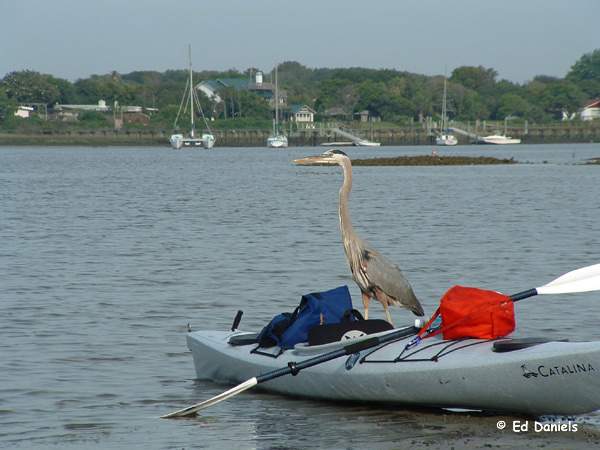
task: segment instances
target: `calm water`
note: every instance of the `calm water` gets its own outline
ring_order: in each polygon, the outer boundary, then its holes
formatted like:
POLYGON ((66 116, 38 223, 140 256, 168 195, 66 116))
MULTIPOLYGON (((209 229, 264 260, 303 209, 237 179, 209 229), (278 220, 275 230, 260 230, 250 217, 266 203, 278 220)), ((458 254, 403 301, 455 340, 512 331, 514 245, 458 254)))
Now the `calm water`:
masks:
MULTIPOLYGON (((342 175, 336 167, 294 167, 291 159, 320 152, 318 148, 280 150, 240 149, 176 152, 161 148, 0 148, 0 446, 11 448, 390 448, 442 439, 464 427, 476 427, 476 434, 495 436, 495 421, 485 417, 299 400, 252 392, 212 408, 205 416, 190 420, 170 421, 157 419, 158 415, 219 393, 224 386, 195 380, 192 359, 185 345, 185 327, 227 329, 237 309, 245 310, 242 329, 257 330, 276 313, 293 310, 302 294, 349 283, 356 305, 360 305, 359 292, 349 277, 337 226, 337 193, 342 175)), ((530 164, 480 167, 356 167, 351 209, 356 230, 374 246, 401 266, 430 314, 444 290, 458 282, 512 293, 544 284, 567 271, 600 261, 600 166, 577 165, 586 158, 600 157, 600 145, 555 145, 500 148, 465 147, 442 151, 453 154, 511 156, 530 164)), ((519 334, 576 339, 600 339, 600 293, 565 296, 545 296, 517 305, 519 334)), ((386 147, 379 149, 348 149, 351 157, 429 153, 432 147, 386 147)), ((599 412, 578 419, 600 430, 599 412)), ((392 312, 397 324, 413 319, 398 308, 392 312)), ((371 313, 383 318, 382 309, 374 303, 371 313)))

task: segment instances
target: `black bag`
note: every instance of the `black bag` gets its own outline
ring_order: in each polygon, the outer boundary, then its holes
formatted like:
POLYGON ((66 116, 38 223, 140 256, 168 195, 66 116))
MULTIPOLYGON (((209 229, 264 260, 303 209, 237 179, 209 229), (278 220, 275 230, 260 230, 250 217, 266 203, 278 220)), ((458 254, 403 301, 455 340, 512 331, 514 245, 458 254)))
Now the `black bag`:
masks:
POLYGON ((385 331, 392 330, 393 326, 387 321, 378 319, 373 319, 365 320, 359 311, 353 309, 345 312, 341 322, 336 324, 327 324, 314 326, 308 333, 308 342, 310 346, 315 345, 319 345, 352 339, 366 335, 385 331))

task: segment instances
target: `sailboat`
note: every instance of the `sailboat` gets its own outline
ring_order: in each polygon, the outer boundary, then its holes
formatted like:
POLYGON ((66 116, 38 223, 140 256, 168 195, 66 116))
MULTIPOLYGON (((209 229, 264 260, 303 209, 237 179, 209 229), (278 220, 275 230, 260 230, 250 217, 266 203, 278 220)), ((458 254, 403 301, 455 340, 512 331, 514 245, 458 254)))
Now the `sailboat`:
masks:
POLYGON ((436 137, 436 145, 445 146, 452 146, 457 145, 458 142, 456 137, 449 133, 448 127, 447 112, 447 81, 444 77, 444 84, 442 106, 442 111, 440 133, 436 137))
POLYGON ((184 113, 187 108, 187 100, 189 96, 190 120, 190 133, 187 137, 182 134, 172 134, 170 138, 170 143, 173 149, 180 149, 184 147, 202 147, 206 149, 212 148, 215 142, 215 138, 211 131, 207 121, 203 113, 193 82, 192 64, 191 55, 191 44, 189 47, 189 78, 186 85, 175 121, 174 128, 177 128, 177 122, 183 107, 184 113), (195 137, 194 110, 194 106, 196 105, 203 119, 208 132, 202 134, 200 138, 195 137))
POLYGON ((272 148, 283 148, 288 147, 288 139, 284 134, 280 132, 279 125, 279 107, 278 84, 278 69, 276 65, 275 70, 275 117, 273 121, 273 130, 271 134, 267 140, 267 147, 272 148))

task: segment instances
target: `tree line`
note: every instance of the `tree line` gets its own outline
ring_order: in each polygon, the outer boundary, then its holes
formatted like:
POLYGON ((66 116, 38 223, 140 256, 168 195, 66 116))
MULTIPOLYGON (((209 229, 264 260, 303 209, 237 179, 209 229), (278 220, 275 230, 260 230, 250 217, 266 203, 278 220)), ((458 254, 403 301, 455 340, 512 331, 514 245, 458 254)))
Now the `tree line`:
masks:
MULTIPOLYGON (((396 123, 428 117, 439 117, 444 77, 440 76, 429 76, 389 69, 345 68, 309 68, 297 62, 287 61, 278 66, 280 88, 287 92, 288 104, 299 103, 309 105, 317 111, 317 117, 323 117, 334 109, 351 117, 353 113, 365 110, 387 122, 396 123)), ((581 108, 585 102, 600 96, 600 48, 578 58, 564 78, 539 75, 524 83, 517 83, 498 78, 496 69, 479 66, 461 66, 452 71, 447 81, 449 118, 461 121, 476 120, 501 120, 510 117, 541 123, 562 119, 564 111, 572 113, 581 108)), ((7 126, 15 124, 14 112, 19 104, 40 103, 51 107, 56 104, 95 104, 101 98, 111 105, 116 101, 122 105, 136 105, 159 109, 152 119, 157 124, 168 126, 176 115, 187 78, 186 70, 148 71, 136 71, 126 74, 112 73, 79 79, 74 82, 29 70, 9 72, 0 81, 0 125, 7 126)), ((200 94, 203 111, 218 122, 226 118, 237 119, 237 124, 269 122, 272 112, 266 100, 248 91, 238 91, 228 88, 219 94, 225 101, 219 104, 200 94)), ((195 82, 218 78, 250 78, 256 69, 194 72, 195 82)))

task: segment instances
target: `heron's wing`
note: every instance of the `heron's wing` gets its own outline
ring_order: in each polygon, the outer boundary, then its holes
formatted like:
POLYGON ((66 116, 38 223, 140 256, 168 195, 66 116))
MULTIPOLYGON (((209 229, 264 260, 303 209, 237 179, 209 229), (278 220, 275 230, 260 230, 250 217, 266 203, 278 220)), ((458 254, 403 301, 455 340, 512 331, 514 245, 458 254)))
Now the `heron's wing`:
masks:
POLYGON ((416 297, 410 284, 398 266, 391 262, 375 250, 368 248, 364 250, 363 268, 371 285, 381 290, 388 296, 397 301, 418 316, 424 315, 423 309, 420 303, 416 297))

